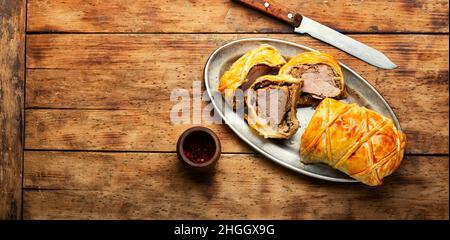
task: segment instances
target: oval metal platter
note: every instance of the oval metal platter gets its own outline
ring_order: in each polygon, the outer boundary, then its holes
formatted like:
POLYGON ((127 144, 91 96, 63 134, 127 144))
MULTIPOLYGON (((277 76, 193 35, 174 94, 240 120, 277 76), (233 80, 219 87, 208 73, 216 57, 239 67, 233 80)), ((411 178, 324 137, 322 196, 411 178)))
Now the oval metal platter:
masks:
MULTIPOLYGON (((248 51, 255 48, 261 44, 266 43, 275 47, 284 57, 289 58, 306 51, 316 51, 314 49, 294 43, 282 40, 266 38, 248 38, 232 41, 220 47, 213 52, 206 63, 204 71, 204 78, 206 89, 216 112, 220 115, 225 123, 234 131, 236 135, 263 155, 281 165, 298 172, 309 176, 321 179, 338 182, 357 182, 345 174, 323 164, 303 164, 299 155, 300 139, 314 112, 313 108, 309 107, 297 109, 297 115, 300 125, 298 132, 289 140, 275 140, 263 138, 250 128, 243 118, 238 116, 224 100, 221 96, 217 97, 217 89, 220 77, 231 65, 236 60, 248 51)), ((341 101, 348 103, 356 103, 361 106, 364 106, 392 119, 399 130, 401 130, 399 122, 392 109, 384 99, 372 85, 350 68, 340 63, 346 80, 347 98, 341 101)))

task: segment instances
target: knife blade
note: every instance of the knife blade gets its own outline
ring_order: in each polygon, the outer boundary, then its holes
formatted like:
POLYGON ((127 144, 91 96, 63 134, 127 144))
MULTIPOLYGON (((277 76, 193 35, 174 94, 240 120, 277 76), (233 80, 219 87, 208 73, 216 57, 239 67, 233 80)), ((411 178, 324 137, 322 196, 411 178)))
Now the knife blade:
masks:
POLYGON ((302 34, 308 34, 311 36, 342 50, 374 66, 385 69, 393 69, 397 67, 390 59, 381 52, 341 33, 309 18, 297 13, 291 11, 277 2, 272 0, 233 0, 263 12, 269 15, 287 23, 294 27, 294 32, 302 34))

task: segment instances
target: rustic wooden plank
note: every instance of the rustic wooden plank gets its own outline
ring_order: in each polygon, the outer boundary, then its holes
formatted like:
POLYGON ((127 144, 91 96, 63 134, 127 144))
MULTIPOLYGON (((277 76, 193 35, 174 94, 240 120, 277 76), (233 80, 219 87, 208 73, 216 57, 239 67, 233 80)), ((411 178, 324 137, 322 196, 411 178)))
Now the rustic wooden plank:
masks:
MULTIPOLYGON (((275 20, 228 0, 174 1, 118 0, 108 1, 86 0, 74 0, 70 1, 60 0, 45 1, 39 0, 28 0, 28 31, 61 32, 289 32, 293 29, 280 23, 275 20)), ((342 0, 320 1, 307 1, 285 0, 284 4, 294 11, 302 13, 339 30, 349 32, 448 32, 448 0, 411 0, 351 1, 342 0)))
MULTIPOLYGON (((150 110, 92 110, 88 111, 82 110, 26 110, 26 125, 25 148, 30 149, 55 149, 78 150, 110 150, 133 151, 175 151, 178 138, 186 128, 200 124, 173 124, 170 120, 169 113, 159 105, 155 103, 155 108, 150 110)), ((251 150, 224 125, 210 124, 201 124, 210 128, 220 136, 223 152, 250 152, 251 150)))
POLYGON ((0 2, 0 110, 0 219, 21 219, 22 189, 23 140, 24 75, 25 69, 25 49, 24 45, 25 41, 25 1, 16 1, 6 0, 0 2))
POLYGON ((143 218, 174 219, 194 218, 199 219, 247 218, 254 219, 439 219, 448 219, 448 190, 449 157, 407 156, 398 172, 385 179, 384 185, 374 188, 359 184, 333 183, 304 176, 282 167, 258 155, 248 154, 226 154, 219 160, 216 171, 208 175, 195 175, 185 169, 172 153, 112 153, 80 152, 43 152, 25 151, 24 190, 24 219, 70 219, 74 218, 137 219, 143 218))
POLYGON ((377 70, 384 73, 402 70, 407 71, 427 71, 445 68, 449 60, 445 56, 448 51, 448 35, 422 35, 418 34, 398 35, 370 34, 359 34, 350 36, 382 51, 400 67, 395 70, 381 70, 371 66, 339 50, 312 38, 295 34, 160 34, 38 34, 27 37, 27 68, 74 69, 109 69, 156 70, 160 68, 165 71, 178 71, 186 75, 186 70, 190 67, 193 71, 203 67, 210 53, 219 46, 232 40, 249 37, 269 37, 288 40, 334 54, 339 60, 357 70, 373 71, 377 70), (178 65, 182 65, 185 69, 177 69, 178 65), (416 69, 420 65, 423 69, 416 69))
MULTIPOLYGON (((28 53, 27 92, 26 107, 33 108, 129 109, 132 115, 137 114, 136 109, 140 109, 150 112, 155 111, 159 114, 141 113, 146 122, 138 123, 148 126, 158 124, 161 129, 170 129, 168 122, 169 111, 174 104, 169 99, 171 90, 179 88, 192 88, 192 80, 201 80, 203 67, 210 53, 217 47, 225 42, 235 39, 254 35, 217 35, 213 34, 201 35, 167 35, 33 35, 28 38, 28 53), (178 56, 190 56, 186 58, 178 56)), ((383 70, 372 67, 329 46, 307 37, 273 34, 268 36, 289 40, 311 46, 336 55, 339 59, 357 71, 378 88, 395 110, 408 136, 407 153, 448 154, 448 57, 449 51, 448 36, 418 35, 353 35, 357 38, 387 53, 400 68, 393 70, 383 70)), ((172 150, 175 134, 165 138, 165 130, 150 136, 166 139, 167 145, 151 144, 149 138, 132 138, 124 131, 128 128, 125 111, 120 113, 123 117, 120 125, 105 124, 112 128, 106 129, 102 134, 90 130, 91 124, 101 124, 96 120, 102 113, 112 117, 115 113, 92 112, 34 111, 30 110, 26 112, 30 117, 27 123, 27 148, 41 149, 92 149, 137 150, 172 150), (100 139, 110 138, 118 132, 122 132, 124 137, 113 145, 100 139), (57 123, 56 119, 71 118, 70 124, 57 123), (91 136, 97 136, 97 140, 92 141, 91 136)), ((240 151, 245 147, 233 141, 228 145, 227 140, 234 138, 221 126, 216 126, 217 130, 224 133, 226 151, 240 151)))

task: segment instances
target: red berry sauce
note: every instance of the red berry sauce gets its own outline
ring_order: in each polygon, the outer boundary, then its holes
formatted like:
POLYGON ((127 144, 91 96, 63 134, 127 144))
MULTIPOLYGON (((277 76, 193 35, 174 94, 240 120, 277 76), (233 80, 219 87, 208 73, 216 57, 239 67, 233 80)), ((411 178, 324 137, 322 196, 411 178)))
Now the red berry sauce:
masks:
POLYGON ((216 150, 214 139, 208 133, 201 131, 197 131, 191 133, 185 138, 183 146, 183 152, 186 157, 192 162, 200 164, 208 161, 212 159, 216 150))

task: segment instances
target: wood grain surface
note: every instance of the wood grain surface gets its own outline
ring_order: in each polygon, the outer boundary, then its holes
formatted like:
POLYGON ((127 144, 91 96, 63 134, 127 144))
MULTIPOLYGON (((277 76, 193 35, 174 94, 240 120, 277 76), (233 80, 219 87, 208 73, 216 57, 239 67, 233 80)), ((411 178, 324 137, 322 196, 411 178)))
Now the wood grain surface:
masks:
POLYGON ((70 218, 93 219, 191 219, 243 218, 256 219, 439 219, 448 218, 448 181, 449 157, 407 156, 398 171, 385 179, 384 185, 375 188, 361 184, 333 183, 304 176, 280 166, 258 155, 248 154, 225 154, 219 161, 215 172, 207 175, 196 175, 186 170, 174 153, 104 153, 82 152, 44 152, 26 151, 25 156, 24 183, 25 190, 24 219, 63 219, 70 218))
MULTIPOLYGON (((222 44, 231 40, 256 35, 223 35, 219 34, 197 35, 193 34, 107 35, 92 34, 74 35, 61 34, 53 35, 29 35, 27 46, 27 94, 26 107, 31 108, 57 108, 61 110, 27 110, 26 149, 39 149, 173 151, 177 137, 187 126, 171 126, 170 111, 175 102, 169 100, 171 91, 180 88, 192 88, 192 80, 201 81, 204 64, 212 51, 222 44), (69 112, 61 108, 71 108, 69 112)), ((378 88, 395 110, 408 137, 407 152, 418 154, 448 154, 448 113, 448 57, 449 51, 448 36, 412 35, 355 35, 354 37, 387 53, 400 68, 393 70, 383 70, 375 68, 340 51, 310 38, 291 35, 272 34, 268 35, 258 35, 290 40, 332 53, 359 73, 378 88), (407 91, 408 97, 403 96, 407 91)), ((252 151, 231 134, 227 126, 213 126, 221 136, 225 152, 252 151)))
POLYGON ((22 211, 22 174, 23 152, 23 127, 24 85, 25 65, 24 61, 25 51, 25 1, 19 1, 7 0, 0 2, 0 219, 20 219, 22 211))
MULTIPOLYGON (((216 32, 220 33, 239 32, 292 32, 292 28, 258 12, 242 6, 229 0, 209 0, 191 1, 177 0, 173 1, 121 0, 102 1, 92 0, 54 0, 50 1, 34 0, 28 0, 28 31, 37 32, 166 32, 170 33, 179 32, 216 32)), ((281 2, 294 12, 298 12, 341 31, 350 32, 448 32, 448 12, 449 2, 445 0, 399 0, 395 1, 387 0, 352 1, 346 0, 310 1, 286 0, 281 2)))
MULTIPOLYGON (((449 219, 449 41, 448 0, 380 0, 280 1, 289 8, 345 33, 382 51, 400 67, 393 70, 378 69, 310 37, 293 34, 291 27, 261 13, 228 0, 165 1, 31 0, 9 1, 0 1, 0 131, 0 219, 280 219, 449 219), (401 167, 378 188, 357 184, 332 183, 301 175, 278 165, 254 152, 223 124, 202 124, 213 129, 222 141, 223 153, 214 172, 204 175, 196 175, 186 170, 176 158, 175 143, 179 134, 196 123, 177 125, 170 123, 169 111, 176 102, 170 101, 171 90, 182 88, 190 90, 194 81, 202 81, 204 63, 212 51, 226 42, 245 37, 271 37, 303 44, 334 55, 365 78, 378 89, 394 109, 408 138, 407 153, 401 167)), ((191 108, 191 118, 202 113, 191 108)))
MULTIPOLYGON (((187 128, 200 124, 174 124, 170 122, 170 116, 166 108, 172 107, 169 105, 146 111, 139 110, 26 110, 26 149, 65 150, 104 150, 127 151, 175 151, 178 138, 187 128)), ((220 138, 223 152, 253 152, 240 139, 236 137, 226 125, 201 124, 216 132, 220 138)))

